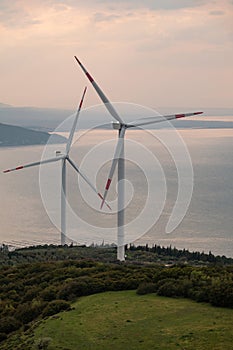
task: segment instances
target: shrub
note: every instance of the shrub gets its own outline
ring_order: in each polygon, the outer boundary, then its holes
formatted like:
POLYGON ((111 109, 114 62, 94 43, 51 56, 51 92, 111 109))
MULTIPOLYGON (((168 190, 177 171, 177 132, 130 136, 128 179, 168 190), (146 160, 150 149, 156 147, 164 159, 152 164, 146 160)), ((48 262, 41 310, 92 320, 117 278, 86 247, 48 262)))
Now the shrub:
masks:
POLYGON ((49 343, 50 343, 52 339, 48 337, 43 337, 45 338, 39 338, 35 343, 35 344, 34 348, 40 350, 38 349, 44 350, 48 349, 49 343))
POLYGON ((213 284, 209 293, 210 297, 209 299, 210 303, 214 306, 226 307, 233 308, 233 282, 229 281, 221 280, 223 281, 218 281, 214 283, 213 284))
POLYGON ((20 328, 21 324, 18 320, 13 317, 9 316, 8 317, 4 317, 0 319, 0 333, 3 333, 8 334, 20 328))
POLYGON ((69 310, 70 310, 70 305, 67 301, 61 300, 55 300, 53 301, 52 301, 47 305, 43 311, 42 316, 50 316, 58 313, 62 311, 69 310))
POLYGON ((7 337, 6 333, 0 333, 0 342, 4 341, 7 337))
POLYGON ((191 281, 188 279, 179 279, 177 282, 177 296, 183 297, 186 298, 190 295, 189 294, 190 290, 192 290, 192 286, 193 286, 191 281))
POLYGON ((139 295, 143 295, 156 292, 157 288, 156 284, 154 283, 145 282, 141 284, 140 284, 138 288, 137 289, 136 293, 139 295))
POLYGON ((56 297, 57 292, 56 288, 52 287, 49 287, 47 288, 40 293, 40 297, 44 300, 47 301, 51 301, 57 298, 56 297))
POLYGON ((33 286, 29 288, 24 295, 22 299, 23 302, 29 302, 33 300, 35 298, 36 298, 40 290, 41 289, 37 286, 33 286))
POLYGON ((209 288, 205 287, 200 288, 190 289, 189 292, 188 297, 198 302, 209 302, 209 292, 210 292, 209 288))
POLYGON ((70 301, 73 300, 74 300, 78 297, 86 295, 88 295, 88 286, 86 282, 75 281, 71 281, 71 282, 66 283, 63 288, 59 291, 58 296, 58 298, 70 301))
POLYGON ((46 303, 38 301, 34 301, 36 302, 27 302, 19 305, 15 313, 15 318, 16 318, 24 324, 26 324, 37 318, 39 316, 46 305, 46 303))
POLYGON ((174 279, 165 279, 161 281, 160 282, 158 285, 158 289, 157 294, 161 296, 172 297, 176 297, 178 293, 178 288, 177 281, 174 279))

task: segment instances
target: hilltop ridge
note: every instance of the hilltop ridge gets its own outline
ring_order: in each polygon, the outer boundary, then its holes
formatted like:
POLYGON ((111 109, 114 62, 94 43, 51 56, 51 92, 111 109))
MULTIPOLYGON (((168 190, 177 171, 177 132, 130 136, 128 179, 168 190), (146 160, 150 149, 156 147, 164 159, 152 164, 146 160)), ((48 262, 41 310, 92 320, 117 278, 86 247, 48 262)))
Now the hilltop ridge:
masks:
MULTIPOLYGON (((0 123, 0 147, 16 146, 37 145, 42 145, 47 143, 50 136, 50 134, 46 132, 37 131, 17 126, 14 126, 6 124, 0 123)), ((63 137, 59 135, 54 135, 53 140, 54 143, 64 143, 66 139, 63 137)))

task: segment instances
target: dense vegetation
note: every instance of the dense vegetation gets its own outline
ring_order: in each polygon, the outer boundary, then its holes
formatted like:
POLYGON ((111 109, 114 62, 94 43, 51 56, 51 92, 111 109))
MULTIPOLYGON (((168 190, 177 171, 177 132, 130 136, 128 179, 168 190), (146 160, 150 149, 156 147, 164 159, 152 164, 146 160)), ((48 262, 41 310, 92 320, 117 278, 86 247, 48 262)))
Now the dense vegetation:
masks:
POLYGON ((233 264, 230 264, 232 259, 215 257, 210 253, 197 255, 193 261, 194 265, 186 264, 190 254, 196 254, 169 248, 155 247, 151 248, 145 247, 137 248, 132 246, 127 250, 128 262, 120 263, 115 261, 116 252, 115 248, 100 248, 74 247, 43 247, 27 248, 10 252, 4 247, 1 252, 0 285, 0 340, 4 341, 9 334, 20 329, 25 331, 32 321, 55 314, 63 310, 69 310, 71 303, 79 297, 107 291, 136 290, 138 294, 156 293, 161 296, 189 298, 199 302, 207 302, 215 306, 233 308, 233 264), (194 266, 199 261, 206 262, 203 266, 194 266))
MULTIPOLYGON (((99 247, 74 246, 70 245, 71 246, 60 246, 50 245, 36 246, 9 251, 7 246, 3 245, 0 249, 0 265, 13 265, 21 263, 26 263, 52 261, 84 259, 92 259, 96 261, 107 262, 116 262, 116 247, 107 247, 103 246, 99 247)), ((228 258, 224 256, 216 256, 211 253, 190 252, 186 249, 180 250, 174 247, 162 247, 158 245, 154 245, 150 248, 148 245, 142 246, 137 246, 131 245, 128 247, 126 246, 127 263, 140 264, 151 263, 168 264, 187 263, 193 265, 204 265, 208 264, 233 265, 233 258, 228 258)))

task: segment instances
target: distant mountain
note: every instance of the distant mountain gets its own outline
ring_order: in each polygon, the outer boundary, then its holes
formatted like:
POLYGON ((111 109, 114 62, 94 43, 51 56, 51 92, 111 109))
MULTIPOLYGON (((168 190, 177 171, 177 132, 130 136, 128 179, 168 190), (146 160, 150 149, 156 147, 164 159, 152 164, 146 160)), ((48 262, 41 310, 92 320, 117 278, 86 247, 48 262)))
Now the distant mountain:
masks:
POLYGON ((16 107, 0 103, 0 122, 5 123, 9 125, 17 125, 23 127, 39 130, 48 131, 53 131, 61 123, 75 111, 50 108, 23 107, 16 107))
MULTIPOLYGON (((50 108, 22 107, 15 107, 0 102, 0 122, 10 125, 15 125, 41 131, 54 131, 62 122, 75 113, 75 110, 69 110, 50 108)), ((221 116, 233 116, 233 108, 201 108, 203 107, 189 108, 179 107, 169 108, 162 107, 160 108, 155 108, 160 114, 171 114, 192 111, 202 111, 205 113, 199 118, 204 119, 205 116, 213 116, 220 117, 218 121, 221 121, 221 116)), ((81 118, 81 127, 87 129, 93 127, 93 121, 98 121, 100 125, 110 122, 112 119, 108 112, 104 109, 91 109, 87 112, 85 112, 85 118, 81 118)), ((190 121, 190 126, 189 124, 178 122, 176 128, 187 127, 198 127, 202 128, 215 127, 232 127, 232 123, 227 125, 227 123, 218 124, 214 125, 215 121, 201 124, 197 121, 190 121)), ((134 109, 128 111, 123 108, 122 117, 127 121, 129 116, 134 112, 134 109)), ((68 122, 61 131, 69 131, 70 124, 68 122)), ((132 115, 131 121, 141 117, 140 115, 132 115)), ((116 105, 116 108, 121 111, 121 107, 116 105)), ((137 114, 137 109, 135 109, 135 113, 137 114)))
MULTIPOLYGON (((46 132, 35 131, 21 127, 4 124, 0 123, 0 147, 14 146, 37 145, 41 145, 46 144, 50 136, 50 134, 46 132)), ((67 142, 65 138, 59 135, 53 135, 53 143, 62 143, 67 142)))
POLYGON ((8 108, 12 107, 12 106, 8 104, 0 103, 0 108, 8 108))

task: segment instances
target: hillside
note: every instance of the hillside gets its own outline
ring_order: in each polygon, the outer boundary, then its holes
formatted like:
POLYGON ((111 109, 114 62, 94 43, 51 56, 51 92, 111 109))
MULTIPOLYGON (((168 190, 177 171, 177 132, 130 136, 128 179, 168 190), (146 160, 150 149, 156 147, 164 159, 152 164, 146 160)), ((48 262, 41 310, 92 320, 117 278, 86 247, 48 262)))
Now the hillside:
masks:
MULTIPOLYGON (((81 297, 98 294, 100 299, 104 298, 105 292, 112 292, 134 290, 135 299, 140 300, 147 294, 151 294, 155 301, 160 297, 169 297, 176 298, 175 302, 167 301, 177 307, 179 302, 177 298, 186 298, 201 303, 206 302, 206 311, 201 314, 209 322, 208 314, 212 315, 215 309, 210 310, 211 306, 223 307, 221 318, 232 321, 233 303, 233 267, 231 259, 224 257, 215 257, 211 254, 194 253, 156 246, 152 247, 150 251, 148 247, 131 247, 127 252, 128 261, 121 263, 116 261, 116 248, 101 248, 66 246, 51 247, 45 246, 20 249, 9 252, 6 246, 2 246, 0 253, 0 335, 1 349, 32 349, 32 347, 27 347, 24 342, 25 337, 32 336, 38 323, 44 323, 48 316, 52 316, 52 320, 58 320, 58 316, 53 316, 63 310, 71 310, 66 313, 69 323, 69 315, 76 317, 72 312, 74 303, 81 297), (204 265, 191 265, 181 258, 187 258, 191 257, 204 265), (173 264, 170 263, 173 255, 173 264), (185 255, 181 257, 182 251, 185 255)), ((136 305, 131 311, 136 313, 128 315, 124 306, 122 313, 128 324, 132 326, 140 321, 137 317, 138 312, 136 305)), ((215 336, 221 336, 221 324, 215 327, 212 323, 207 329, 213 329, 215 336)), ((197 303, 192 307, 196 310, 202 310, 202 306, 197 303)), ((223 344, 228 345, 226 336, 223 340, 223 344)), ((176 313, 174 313, 175 317, 170 325, 175 324, 176 313)), ((203 323, 203 330, 206 336, 206 327, 203 323)), ((182 322, 180 322, 181 329, 178 331, 182 334, 182 322)), ((103 324, 104 320, 100 320, 99 325, 103 324)), ((186 300, 190 306, 193 302, 186 300)), ((43 338, 48 335, 40 333, 43 338)), ((66 349, 77 349, 71 346, 66 349)), ((215 349, 209 345, 209 349, 215 349)), ((115 330, 110 330, 111 334, 115 330)))
POLYGON ((0 108, 11 108, 11 105, 3 103, 0 103, 0 108))
MULTIPOLYGON (((13 249, 4 244, 0 246, 0 265, 11 266, 26 263, 33 263, 53 261, 75 260, 82 259, 90 259, 97 262, 112 263, 116 263, 116 246, 77 246, 71 244, 70 246, 42 245, 13 249)), ((154 245, 150 248, 148 245, 142 246, 134 246, 132 243, 129 247, 125 246, 126 252, 126 263, 129 264, 140 265, 157 264, 170 267, 176 265, 181 265, 188 264, 194 266, 204 266, 213 264, 226 265, 233 265, 233 258, 222 256, 216 256, 211 253, 197 252, 191 252, 185 249, 181 250, 174 247, 162 247, 158 245, 154 245)))
MULTIPOLYGON (((1 123, 0 124, 0 147, 16 146, 35 145, 41 145, 46 144, 50 136, 50 134, 46 132, 42 132, 28 129, 22 127, 9 125, 1 123)), ((63 137, 56 134, 53 138, 53 142, 56 143, 63 143, 67 140, 63 137)))
MULTIPOLYGON (((180 349, 192 350, 196 349, 209 350, 230 349, 233 341, 233 335, 232 322, 233 310, 224 310, 220 308, 214 308, 205 304, 198 304, 194 302, 182 299, 170 299, 153 295, 138 296, 134 291, 126 291, 122 292, 108 292, 82 298, 72 305, 73 309, 69 312, 61 313, 44 321, 34 329, 34 336, 29 340, 28 344, 38 344, 47 338, 49 343, 48 349, 82 350, 87 349, 103 350, 114 349, 126 349, 130 350, 141 349, 173 350, 180 349)), ((28 343, 24 342, 25 350, 28 343)))
POLYGON ((46 131, 53 130, 69 116, 75 112, 71 110, 67 110, 52 108, 47 108, 25 107, 17 107, 11 106, 1 103, 0 104, 0 121, 9 125, 20 125, 18 126, 29 128, 46 131))

